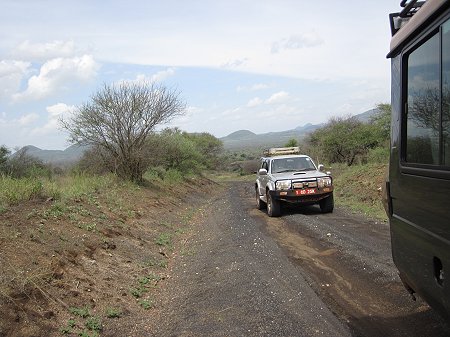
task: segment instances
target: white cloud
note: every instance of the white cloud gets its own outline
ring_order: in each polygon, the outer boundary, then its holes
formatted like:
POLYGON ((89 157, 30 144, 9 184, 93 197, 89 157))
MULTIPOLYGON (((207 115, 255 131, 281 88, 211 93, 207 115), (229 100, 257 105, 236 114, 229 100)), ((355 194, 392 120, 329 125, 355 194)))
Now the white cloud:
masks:
POLYGON ((51 95, 55 92, 69 85, 71 81, 87 81, 96 76, 96 72, 99 67, 91 55, 84 55, 80 57, 68 58, 58 58, 45 62, 42 66, 38 75, 32 76, 28 81, 28 85, 26 90, 13 96, 15 100, 30 99, 41 99, 51 95))
POLYGON ((254 98, 253 98, 247 103, 247 107, 255 107, 260 105, 264 102, 263 101, 261 98, 257 97, 254 98))
POLYGON ((2 60, 0 63, 0 99, 10 98, 19 89, 21 81, 24 75, 25 75, 31 64, 27 62, 11 60, 2 60))
POLYGON ((230 69, 234 69, 238 68, 243 65, 248 61, 248 58, 237 58, 239 59, 234 59, 222 64, 221 63, 221 68, 230 69))
POLYGON ((323 39, 317 34, 314 32, 309 33, 305 33, 291 36, 287 38, 277 41, 272 44, 271 53, 277 53, 283 50, 294 49, 309 48, 314 47, 320 45, 324 43, 323 39))
POLYGON ((60 119, 63 118, 67 119, 68 116, 71 115, 76 108, 75 106, 70 106, 66 104, 62 103, 58 103, 47 107, 46 109, 48 113, 48 119, 45 125, 38 127, 34 128, 31 132, 32 135, 46 135, 50 134, 55 133, 60 129, 60 119))
POLYGON ((149 82, 147 83, 150 83, 161 82, 168 78, 172 76, 174 76, 176 71, 174 67, 171 67, 164 70, 159 71, 152 75, 138 74, 134 80, 129 80, 123 79, 118 81, 118 84, 125 83, 136 83, 136 84, 149 82))
POLYGON ((49 105, 46 109, 48 113, 50 118, 68 117, 67 116, 67 115, 72 113, 76 108, 75 106, 70 105, 70 106, 64 103, 57 103, 57 104, 50 106, 49 105))
POLYGON ((165 70, 157 72, 157 73, 151 76, 151 82, 159 82, 163 81, 169 77, 173 76, 175 73, 175 68, 172 67, 165 70))
POLYGON ((289 93, 288 93, 284 91, 280 91, 270 96, 265 102, 267 104, 277 104, 285 102, 290 98, 289 93))
POLYGON ((74 56, 75 50, 75 46, 73 41, 55 41, 44 43, 32 43, 27 40, 18 45, 13 52, 13 56, 26 60, 30 60, 47 61, 45 60, 61 57, 70 57, 74 56))
POLYGON ((35 113, 30 113, 19 118, 18 121, 19 125, 21 126, 25 126, 31 124, 39 119, 39 115, 35 113))

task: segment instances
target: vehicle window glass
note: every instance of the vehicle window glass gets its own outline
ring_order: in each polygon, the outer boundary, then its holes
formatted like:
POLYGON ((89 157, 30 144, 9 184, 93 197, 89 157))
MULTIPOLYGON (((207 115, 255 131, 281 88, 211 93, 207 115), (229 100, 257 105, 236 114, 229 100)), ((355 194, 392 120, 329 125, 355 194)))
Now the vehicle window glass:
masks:
POLYGON ((262 163, 262 167, 260 168, 268 170, 268 168, 267 161, 263 161, 262 163))
POLYGON ((406 161, 411 163, 434 164, 439 164, 440 104, 440 74, 439 35, 435 34, 408 56, 407 87, 408 92, 407 97, 406 140, 406 161))
POLYGON ((446 166, 450 166, 450 21, 448 21, 442 25, 442 96, 442 126, 443 148, 443 164, 446 166))
POLYGON ((292 172, 310 170, 316 170, 312 162, 308 157, 304 157, 275 159, 274 158, 272 165, 272 173, 292 172))

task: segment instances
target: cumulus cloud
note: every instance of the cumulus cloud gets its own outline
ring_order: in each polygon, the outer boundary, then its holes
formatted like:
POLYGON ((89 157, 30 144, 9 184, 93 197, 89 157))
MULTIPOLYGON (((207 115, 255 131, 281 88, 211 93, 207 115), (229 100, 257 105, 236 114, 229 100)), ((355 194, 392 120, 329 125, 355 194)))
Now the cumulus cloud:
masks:
POLYGON ((74 56, 75 52, 75 45, 73 41, 55 41, 44 43, 32 43, 27 40, 17 46, 13 52, 13 54, 15 57, 27 60, 46 61, 46 60, 61 57, 70 57, 74 56))
POLYGON ((288 93, 284 91, 280 91, 270 96, 265 102, 267 104, 277 104, 286 102, 290 97, 288 93))
POLYGON ((73 111, 77 108, 74 106, 68 105, 64 103, 59 103, 46 107, 46 110, 48 114, 48 119, 44 126, 38 127, 33 129, 31 133, 34 135, 46 135, 54 132, 60 129, 60 125, 59 122, 61 118, 65 118, 74 112, 73 111))
POLYGON ((55 58, 44 63, 40 69, 39 74, 33 76, 28 80, 28 84, 26 90, 14 95, 14 100, 31 99, 41 99, 50 95, 62 87, 66 87, 71 81, 87 81, 96 76, 96 72, 98 68, 98 64, 96 63, 91 55, 82 55, 84 56, 69 58, 55 58))
POLYGON ((0 63, 0 99, 10 98, 19 89, 21 81, 24 76, 27 72, 31 64, 27 62, 11 60, 2 60, 0 63))
POLYGON ((17 120, 19 125, 22 126, 30 125, 39 119, 39 115, 35 113, 29 113, 31 114, 27 114, 21 117, 17 120))
POLYGON ((160 82, 174 75, 175 73, 175 69, 171 67, 165 70, 157 72, 157 73, 151 76, 151 82, 160 82))
POLYGON ((247 103, 247 107, 255 107, 260 105, 264 102, 263 101, 261 98, 257 97, 254 98, 253 98, 247 103))
POLYGON ((288 38, 282 39, 273 43, 271 49, 271 53, 275 54, 283 50, 309 48, 317 46, 323 44, 323 39, 315 33, 313 32, 311 33, 305 33, 291 36, 288 38))
POLYGON ((170 77, 175 75, 176 70, 172 67, 159 71, 152 75, 138 74, 134 80, 122 80, 118 81, 119 85, 121 83, 147 83, 161 82, 170 77))

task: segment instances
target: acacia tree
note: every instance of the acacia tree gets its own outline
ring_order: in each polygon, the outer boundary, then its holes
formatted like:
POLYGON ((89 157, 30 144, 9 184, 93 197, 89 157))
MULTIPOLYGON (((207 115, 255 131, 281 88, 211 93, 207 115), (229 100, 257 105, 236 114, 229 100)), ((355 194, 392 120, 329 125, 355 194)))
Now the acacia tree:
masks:
POLYGON ((142 181, 142 176, 146 169, 144 150, 147 138, 157 125, 170 121, 173 117, 184 114, 186 104, 181 100, 177 91, 168 89, 162 85, 153 83, 141 83, 125 82, 118 85, 106 85, 91 97, 90 101, 79 106, 71 118, 67 120, 61 120, 62 127, 69 131, 71 142, 100 148, 99 154, 104 154, 105 161, 113 159, 114 171, 121 177, 137 182, 142 181))
POLYGON ((310 135, 309 142, 312 146, 317 146, 328 161, 333 162, 343 162, 350 166, 354 163, 357 156, 365 156, 369 150, 375 147, 379 144, 379 139, 376 128, 368 124, 364 124, 353 117, 348 118, 338 117, 332 117, 324 127, 316 130, 310 135))

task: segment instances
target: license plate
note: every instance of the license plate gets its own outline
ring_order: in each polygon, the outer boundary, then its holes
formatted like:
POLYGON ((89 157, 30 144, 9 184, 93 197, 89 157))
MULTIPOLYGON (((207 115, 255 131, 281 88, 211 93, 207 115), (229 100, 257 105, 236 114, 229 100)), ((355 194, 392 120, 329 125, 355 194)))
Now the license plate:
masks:
POLYGON ((314 194, 316 193, 316 189, 312 188, 308 189, 295 190, 296 195, 309 195, 314 194))

